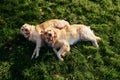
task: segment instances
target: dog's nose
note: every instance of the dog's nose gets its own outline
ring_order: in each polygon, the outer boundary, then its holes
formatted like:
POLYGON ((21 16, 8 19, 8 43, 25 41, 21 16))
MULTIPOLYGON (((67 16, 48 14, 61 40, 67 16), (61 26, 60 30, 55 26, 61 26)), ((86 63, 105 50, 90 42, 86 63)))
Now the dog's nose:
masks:
POLYGON ((26 33, 28 30, 29 29, 25 29, 26 33))
POLYGON ((48 34, 49 37, 52 37, 52 34, 48 34))

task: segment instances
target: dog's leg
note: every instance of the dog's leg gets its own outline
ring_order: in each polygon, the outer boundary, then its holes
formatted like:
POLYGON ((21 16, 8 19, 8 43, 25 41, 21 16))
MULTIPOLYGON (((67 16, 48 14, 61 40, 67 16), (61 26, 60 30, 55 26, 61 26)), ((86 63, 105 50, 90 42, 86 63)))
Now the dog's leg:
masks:
POLYGON ((64 20, 59 21, 61 22, 54 23, 54 26, 59 29, 62 29, 66 27, 70 27, 70 26, 69 22, 68 22, 64 20))
POLYGON ((97 49, 99 46, 95 37, 89 37, 88 35, 87 39, 85 36, 84 40, 87 41, 91 41, 93 45, 93 47, 94 45, 97 49))
POLYGON ((58 52, 57 51, 54 47, 53 50, 57 56, 61 61, 64 61, 64 59, 62 58, 60 53, 58 52))
POLYGON ((90 39, 89 40, 92 42, 93 46, 95 46, 97 49, 99 46, 97 42, 97 38, 98 40, 102 38, 96 37, 93 33, 93 36, 88 38, 90 39))
POLYGON ((63 60, 61 61, 65 60, 60 56, 64 53, 66 53, 64 50, 63 46, 62 49, 61 47, 57 54, 59 55, 59 57, 63 60))
POLYGON ((95 39, 91 40, 91 41, 93 45, 94 46, 98 48, 99 47, 96 39, 95 39))
POLYGON ((61 52, 61 56, 64 57, 66 53, 70 51, 70 45, 69 44, 65 44, 63 47, 63 51, 61 52))
POLYGON ((66 52, 64 52, 60 55, 63 57, 65 57, 66 52))
POLYGON ((54 47, 53 50, 56 55, 57 53, 57 51, 54 47))
POLYGON ((102 39, 100 37, 96 36, 97 43, 98 42, 102 39))
POLYGON ((31 59, 33 59, 34 57, 35 56, 36 59, 39 56, 39 47, 37 46, 37 43, 33 53, 31 59), (35 55, 36 55, 36 56, 35 55))
POLYGON ((35 58, 37 58, 39 56, 39 52, 41 47, 41 40, 39 40, 41 39, 37 40, 36 47, 36 54, 35 58))
POLYGON ((35 54, 36 54, 36 46, 32 55, 31 59, 33 59, 35 54))
POLYGON ((58 52, 58 54, 61 56, 59 57, 64 57, 66 53, 70 51, 70 47, 69 44, 64 43, 64 45, 62 46, 58 52))
POLYGON ((39 55, 39 53, 41 45, 41 39, 40 41, 38 37, 38 40, 36 42, 36 46, 32 55, 31 59, 35 58, 34 57, 34 55, 36 59, 39 55))
POLYGON ((95 35, 92 30, 88 27, 84 27, 84 29, 82 29, 81 34, 83 40, 86 41, 91 41, 93 45, 94 46, 98 48, 99 47, 97 41, 98 40, 100 40, 100 38, 95 36, 95 35))

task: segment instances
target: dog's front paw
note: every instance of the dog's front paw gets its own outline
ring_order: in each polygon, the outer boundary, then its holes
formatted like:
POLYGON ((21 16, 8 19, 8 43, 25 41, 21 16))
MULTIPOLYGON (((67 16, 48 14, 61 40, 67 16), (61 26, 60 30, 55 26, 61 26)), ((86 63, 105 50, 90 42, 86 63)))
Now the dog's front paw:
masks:
POLYGON ((38 58, 39 55, 36 55, 35 58, 38 58))
POLYGON ((64 61, 64 59, 60 57, 58 58, 62 61, 64 61))
POLYGON ((34 55, 32 55, 31 60, 34 58, 34 55))
POLYGON ((64 61, 64 60, 58 52, 57 57, 60 59, 58 60, 64 61))

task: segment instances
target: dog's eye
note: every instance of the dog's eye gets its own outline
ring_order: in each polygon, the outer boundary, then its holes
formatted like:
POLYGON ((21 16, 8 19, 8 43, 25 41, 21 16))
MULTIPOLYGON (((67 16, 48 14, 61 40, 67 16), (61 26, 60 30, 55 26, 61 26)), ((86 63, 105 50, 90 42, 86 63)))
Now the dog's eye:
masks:
POLYGON ((46 35, 47 33, 48 32, 43 33, 46 35))

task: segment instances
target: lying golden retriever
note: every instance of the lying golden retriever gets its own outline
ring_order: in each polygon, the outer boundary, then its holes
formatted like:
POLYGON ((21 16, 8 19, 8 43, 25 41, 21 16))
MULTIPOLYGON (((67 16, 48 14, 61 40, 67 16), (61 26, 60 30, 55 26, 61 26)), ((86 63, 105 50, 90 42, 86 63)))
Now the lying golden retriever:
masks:
POLYGON ((92 30, 91 30, 89 26, 88 26, 77 24, 73 25, 69 26, 71 27, 65 27, 62 29, 61 30, 53 28, 46 28, 44 32, 42 33, 42 37, 48 44, 49 45, 54 48, 53 49, 53 50, 57 56, 62 62, 63 60, 62 56, 63 57, 64 57, 66 52, 69 52, 70 50, 70 45, 72 45, 77 42, 82 40, 83 41, 91 41, 93 45, 93 46, 98 47, 98 45, 97 41, 100 40, 101 40, 101 38, 96 36, 95 35, 92 30), (57 49, 57 48, 60 48, 58 52, 57 49))
POLYGON ((44 30, 49 27, 54 27, 55 28, 62 29, 62 28, 67 26, 68 28, 70 26, 68 22, 64 20, 54 19, 50 20, 49 20, 40 24, 35 26, 33 25, 28 24, 24 24, 20 29, 20 33, 26 38, 30 41, 32 41, 36 43, 36 46, 32 55, 31 59, 35 56, 36 59, 39 55, 39 51, 41 46, 42 47, 44 43, 41 37, 41 31, 44 30))

